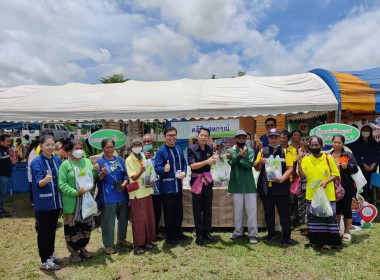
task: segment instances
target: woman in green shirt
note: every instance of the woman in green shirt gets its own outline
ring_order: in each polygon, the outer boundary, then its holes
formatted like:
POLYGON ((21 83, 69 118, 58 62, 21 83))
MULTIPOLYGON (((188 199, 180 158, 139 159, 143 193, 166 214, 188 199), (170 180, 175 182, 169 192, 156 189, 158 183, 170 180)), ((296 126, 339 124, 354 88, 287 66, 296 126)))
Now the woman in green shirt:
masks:
POLYGON ((64 161, 59 170, 58 184, 61 191, 64 217, 64 231, 67 248, 71 254, 69 259, 71 263, 76 263, 80 262, 82 258, 87 259, 91 258, 92 256, 85 248, 89 242, 92 226, 92 219, 86 219, 86 221, 76 219, 75 215, 77 199, 89 190, 82 187, 78 189, 77 186, 74 170, 81 173, 90 170, 95 178, 101 166, 87 158, 82 158, 83 152, 83 145, 81 141, 77 139, 73 139, 69 143, 70 154, 68 160, 64 161))

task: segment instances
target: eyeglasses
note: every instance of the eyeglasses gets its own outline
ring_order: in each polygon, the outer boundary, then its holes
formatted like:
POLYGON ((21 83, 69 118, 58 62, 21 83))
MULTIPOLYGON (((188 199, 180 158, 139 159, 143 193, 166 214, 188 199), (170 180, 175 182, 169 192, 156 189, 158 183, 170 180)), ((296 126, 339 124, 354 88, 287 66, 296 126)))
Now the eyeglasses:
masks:
POLYGON ((168 137, 173 138, 177 136, 176 134, 168 134, 164 137, 168 137))
POLYGON ((266 124, 265 127, 275 127, 275 125, 273 124, 266 124))

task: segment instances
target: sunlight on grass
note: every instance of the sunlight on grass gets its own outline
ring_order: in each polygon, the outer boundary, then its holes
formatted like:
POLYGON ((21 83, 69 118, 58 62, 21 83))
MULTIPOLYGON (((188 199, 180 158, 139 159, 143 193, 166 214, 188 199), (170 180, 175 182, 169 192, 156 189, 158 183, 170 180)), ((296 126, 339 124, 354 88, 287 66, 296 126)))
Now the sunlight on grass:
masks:
MULTIPOLYGON (((69 264, 68 259, 69 254, 65 246, 62 225, 58 228, 56 238, 56 252, 64 261, 63 268, 55 273, 47 273, 39 270, 39 259, 34 228, 34 221, 33 210, 28 201, 28 195, 15 195, 7 200, 6 207, 13 214, 12 218, 0 219, 0 250, 1 254, 0 271, 0 279, 183 279, 339 279, 380 279, 380 224, 376 222, 372 228, 352 233, 352 244, 345 245, 341 248, 322 253, 318 250, 306 249, 307 239, 300 234, 300 228, 293 229, 292 236, 299 244, 286 248, 281 246, 279 237, 272 244, 266 244, 261 241, 256 245, 250 245, 247 239, 241 239, 233 242, 229 238, 233 229, 214 232, 214 236, 218 239, 218 243, 210 244, 200 247, 195 244, 195 239, 185 242, 174 248, 166 246, 163 241, 156 242, 154 248, 142 255, 134 255, 131 248, 116 247, 117 254, 110 256, 104 254, 102 248, 101 234, 98 229, 93 230, 88 250, 95 254, 93 258, 74 265, 69 264)), ((130 226, 128 232, 128 240, 132 241, 130 226)), ((194 236, 194 232, 188 230, 185 234, 194 236)), ((259 238, 266 236, 264 231, 259 238)))

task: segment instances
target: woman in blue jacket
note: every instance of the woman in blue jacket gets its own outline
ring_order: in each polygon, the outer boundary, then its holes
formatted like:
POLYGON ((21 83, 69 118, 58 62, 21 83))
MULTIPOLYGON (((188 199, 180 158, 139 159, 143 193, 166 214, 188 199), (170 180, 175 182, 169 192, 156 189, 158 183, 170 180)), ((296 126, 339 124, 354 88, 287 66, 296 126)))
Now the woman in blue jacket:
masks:
POLYGON ((31 168, 33 195, 36 223, 37 241, 41 263, 40 268, 44 270, 55 270, 60 269, 59 264, 63 262, 54 254, 55 236, 58 219, 62 203, 61 195, 58 188, 58 171, 62 161, 56 156, 52 156, 55 149, 54 137, 50 135, 46 135, 41 138, 40 146, 42 153, 32 161, 31 168))

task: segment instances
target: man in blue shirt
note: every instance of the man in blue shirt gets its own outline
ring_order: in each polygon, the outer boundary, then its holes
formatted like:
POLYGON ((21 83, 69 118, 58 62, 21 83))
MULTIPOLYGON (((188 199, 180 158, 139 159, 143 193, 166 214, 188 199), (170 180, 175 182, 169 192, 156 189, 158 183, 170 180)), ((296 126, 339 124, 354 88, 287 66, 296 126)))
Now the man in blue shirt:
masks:
POLYGON ((187 169, 187 164, 182 151, 179 146, 175 144, 177 139, 177 130, 173 127, 167 127, 164 131, 164 135, 166 144, 157 151, 154 164, 156 174, 160 176, 159 183, 159 191, 161 196, 166 232, 166 239, 165 243, 171 245, 175 246, 178 244, 178 240, 187 240, 189 237, 181 233, 181 229, 183 218, 182 189, 182 179, 185 178, 187 169))
MULTIPOLYGON (((262 135, 259 139, 259 144, 260 150, 265 147, 268 147, 269 143, 268 138, 268 133, 265 133, 267 134, 262 135)), ((268 132, 272 128, 276 128, 276 119, 272 118, 267 118, 265 122, 265 127, 267 131, 268 132)))
POLYGON ((201 127, 197 134, 197 144, 193 145, 188 148, 188 164, 190 165, 192 172, 190 184, 191 186, 194 222, 196 230, 196 244, 203 245, 204 243, 203 239, 207 239, 211 242, 217 242, 211 235, 212 216, 213 182, 210 172, 211 166, 215 164, 216 159, 215 158, 217 151, 213 156, 213 148, 207 144, 210 134, 209 129, 201 127))

